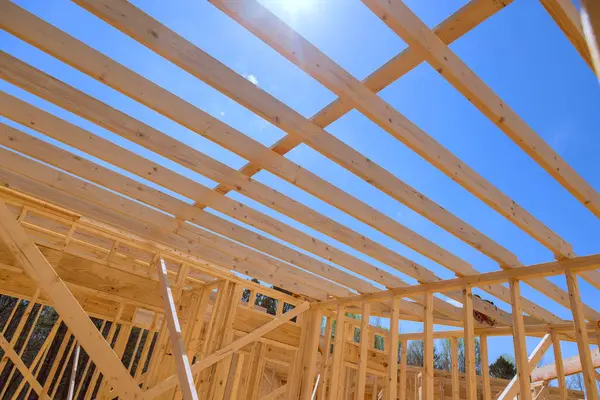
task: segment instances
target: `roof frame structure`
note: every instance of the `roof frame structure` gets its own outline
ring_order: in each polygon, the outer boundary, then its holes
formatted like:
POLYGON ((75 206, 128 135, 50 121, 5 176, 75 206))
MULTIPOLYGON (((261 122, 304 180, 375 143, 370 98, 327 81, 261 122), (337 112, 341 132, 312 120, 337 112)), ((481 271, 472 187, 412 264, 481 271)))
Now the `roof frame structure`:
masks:
MULTIPOLYGON (((252 344, 250 396, 257 397, 265 364, 264 335, 280 328, 300 331, 289 366, 288 382, 271 393, 296 399, 327 392, 312 378, 328 361, 332 349, 318 357, 320 320, 336 318, 341 334, 335 336, 329 389, 340 389, 334 396, 366 395, 368 375, 388 375, 387 390, 394 394, 398 377, 406 380, 406 364, 397 371, 391 351, 385 373, 372 368, 370 316, 387 316, 395 326, 401 318, 424 322, 425 366, 420 379, 427 396, 434 397, 433 339, 464 336, 467 343, 467 399, 476 397, 474 337, 513 334, 519 378, 506 388, 512 395, 518 381, 523 398, 530 399, 530 369, 524 335, 544 336, 544 350, 560 339, 577 342, 587 393, 595 383, 590 344, 598 341, 596 321, 600 321, 600 309, 580 297, 578 276, 600 291, 599 255, 577 256, 565 240, 376 94, 424 62, 430 65, 596 217, 600 217, 600 195, 450 49, 449 45, 513 1, 473 0, 431 30, 400 0, 365 0, 361 1, 409 46, 361 82, 256 0, 213 0, 209 2, 336 95, 337 99, 308 119, 126 0, 73 0, 77 5, 285 132, 284 137, 269 148, 8 0, 0 4, 0 27, 12 35, 248 161, 239 171, 6 52, 0 52, 0 79, 219 184, 213 190, 5 92, 0 92, 0 115, 10 121, 0 122, 0 232, 11 251, 0 251, 2 278, 10 288, 1 292, 25 299, 32 276, 36 291, 30 304, 53 303, 74 335, 109 379, 99 383, 100 397, 120 393, 127 398, 173 396, 180 390, 184 398, 219 397, 237 391, 244 360, 241 352, 252 344), (326 127, 354 108, 553 253, 557 261, 526 267, 515 254, 326 131, 326 127), (460 257, 286 157, 287 153, 302 143, 498 263, 499 271, 483 273, 460 257), (86 293, 120 305, 114 325, 123 317, 123 303, 155 312, 148 336, 161 312, 170 322, 155 333, 157 354, 148 370, 149 380, 138 387, 139 376, 117 362, 128 342, 122 337, 112 346, 86 319, 96 308, 104 318, 111 306, 87 301, 86 293), (428 268, 253 178, 263 169, 455 273, 456 279, 443 280, 428 268), (247 307, 253 309, 260 289, 278 301, 275 318, 240 339, 234 339, 244 280, 234 273, 255 278, 275 288, 251 284, 247 307), (226 195, 233 190, 267 208, 284 215, 362 254, 358 257, 226 195), (573 312, 573 321, 565 320, 520 294, 522 282, 573 312), (358 385, 349 385, 353 372, 344 376, 348 332, 358 327, 362 337, 352 352, 358 385), (122 241, 130 241, 151 260, 113 263, 122 241), (125 286, 106 284, 119 277, 148 289, 161 288, 164 304, 125 286), (22 126, 116 167, 108 168, 22 131, 22 126), (513 307, 510 313, 473 294, 474 286, 513 307), (63 257, 75 265, 77 256, 89 263, 90 282, 84 282, 86 270, 61 264, 63 257), (465 327, 461 333, 434 332, 433 323, 465 327), (367 257, 419 282, 415 286, 369 261, 367 257), (567 290, 545 278, 565 274, 567 290), (143 179, 194 202, 189 203, 137 179, 143 179), (346 311, 363 315, 359 326, 345 318, 346 311), (36 268, 53 277, 57 283, 35 278, 36 268), (16 220, 4 202, 23 208, 16 220), (74 238, 87 228, 93 244, 74 238), (230 365, 235 372, 234 387, 226 385, 230 365), (84 246, 105 261, 70 247, 84 246), (205 330, 201 330, 209 303, 212 311, 205 330), (120 234, 106 249, 109 232, 120 234), (283 300, 296 308, 283 314, 283 300), (474 321, 476 312, 488 318, 488 322, 474 321), (41 216, 48 228, 35 223, 41 216), (169 336, 175 351, 169 354, 169 336)), ((540 2, 591 68, 595 53, 588 50, 576 7, 568 0, 544 0, 540 2)), ((33 389, 44 396, 46 391, 4 337, 2 344, 33 389)), ((398 331, 387 336, 398 351, 398 331)), ((484 393, 491 398, 491 382, 486 376, 484 393)), ((61 352, 71 354, 64 343, 61 352)))

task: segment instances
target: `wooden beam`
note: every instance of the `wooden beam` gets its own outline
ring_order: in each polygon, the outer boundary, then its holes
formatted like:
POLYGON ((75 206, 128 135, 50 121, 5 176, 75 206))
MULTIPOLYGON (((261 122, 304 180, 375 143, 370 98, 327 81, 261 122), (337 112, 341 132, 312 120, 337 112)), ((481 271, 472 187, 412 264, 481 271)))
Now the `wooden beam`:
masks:
POLYGON ((464 302, 463 300, 464 320, 464 346, 465 368, 466 392, 466 400, 477 400, 476 369, 475 344, 473 311, 472 300, 472 288, 468 286, 463 289, 464 302))
POLYGON ((581 56, 590 68, 594 68, 591 55, 587 46, 578 10, 572 0, 540 0, 540 2, 581 56))
POLYGON ((582 307, 578 282, 576 273, 568 269, 566 273, 568 291, 571 304, 571 308, 575 325, 575 332, 580 361, 581 361, 582 373, 588 399, 593 400, 598 400, 599 396, 596 385, 594 376, 595 372, 590 349, 590 345, 585 324, 585 316, 582 307))
MULTIPOLYGON (((557 375, 557 381, 560 394, 560 400, 567 400, 567 390, 564 370, 562 353, 560 339, 558 335, 555 330, 551 330, 551 336, 553 347, 554 357, 557 375)), ((531 376, 533 382, 536 369, 533 369, 531 376)))
MULTIPOLYGON (((361 0, 410 46, 422 50, 429 64, 507 135, 516 144, 561 184, 596 216, 600 218, 600 195, 515 112, 445 44, 401 0, 390 1, 378 0, 361 0)), ((568 244, 540 222, 519 207, 514 205, 520 216, 503 214, 508 218, 559 256, 568 257, 573 255, 572 248, 568 244), (527 227, 526 220, 533 222, 534 226, 527 227)))
MULTIPOLYGON (((210 366, 224 358, 229 356, 236 351, 249 344, 282 325, 309 309, 310 305, 307 301, 280 316, 274 318, 269 322, 252 332, 235 341, 229 345, 216 351, 208 356, 203 358, 192 365, 191 370, 194 374, 210 366)), ((173 387, 177 384, 177 379, 176 375, 172 375, 157 385, 151 388, 144 393, 144 399, 152 399, 158 396, 173 387)))
POLYGON ((180 389, 184 400, 197 400, 198 396, 195 387, 190 365, 184 344, 176 307, 168 277, 166 265, 164 260, 161 257, 156 266, 160 284, 161 294, 164 303, 166 320, 169 332, 169 337, 173 356, 175 360, 175 365, 180 389))
POLYGON ((586 42, 591 56, 593 66, 597 76, 600 80, 600 6, 597 1, 589 0, 581 0, 581 19, 586 42))
MULTIPOLYGON (((555 364, 546 365, 541 367, 535 368, 532 372, 531 376, 532 382, 539 382, 552 380, 558 378, 559 374, 558 370, 562 367, 565 376, 576 374, 582 372, 582 364, 579 355, 571 357, 562 360, 562 366, 558 366, 555 364)), ((591 351, 592 364, 594 368, 600 368, 600 350, 596 349, 591 351)))
POLYGON ((339 304, 350 304, 359 303, 363 301, 374 301, 386 299, 393 297, 405 297, 409 295, 421 294, 428 291, 443 292, 460 289, 466 285, 477 287, 486 285, 490 283, 502 283, 513 279, 517 279, 527 281, 529 277, 538 276, 552 276, 562 274, 567 270, 578 271, 592 270, 597 269, 600 262, 600 253, 595 255, 583 256, 534 265, 523 268, 518 268, 485 273, 475 276, 468 276, 439 281, 434 283, 422 284, 387 290, 365 295, 355 296, 347 298, 324 301, 319 304, 323 307, 328 307, 339 304))
POLYGON ((487 336, 483 335, 480 338, 480 356, 482 380, 483 391, 483 400, 492 400, 491 385, 489 371, 488 348, 488 340, 487 336))
POLYGON ((14 219, 7 207, 5 202, 0 200, 0 237, 10 249, 12 253, 29 276, 36 281, 45 294, 52 300, 52 304, 64 321, 107 379, 122 396, 138 400, 142 397, 142 393, 115 354, 86 314, 64 283, 25 232, 14 219))
POLYGON ((385 346, 388 352, 388 356, 386 394, 387 398, 390 399, 396 400, 398 388, 398 353, 399 345, 398 334, 399 328, 398 324, 399 320, 398 314, 399 314, 399 298, 394 298, 391 302, 392 307, 390 313, 390 323, 389 336, 385 346))
MULTIPOLYGON (((428 292, 424 295, 426 296, 424 323, 424 373, 424 385, 423 398, 426 400, 434 400, 434 349, 433 326, 433 292, 428 292)), ((466 315, 464 317, 465 321, 468 319, 472 319, 472 313, 470 316, 466 315)), ((465 301, 465 307, 467 302, 465 301)))
POLYGON ((356 399, 360 400, 364 399, 367 380, 367 374, 368 352, 370 346, 369 342, 370 338, 370 302, 364 302, 362 308, 360 334, 360 342, 358 364, 358 372, 356 394, 356 399))
MULTIPOLYGON (((406 400, 408 387, 407 384, 407 358, 408 342, 405 340, 401 340, 401 349, 400 372, 400 392, 398 396, 399 400, 406 400)), ((388 400, 395 400, 397 399, 387 396, 388 400)))
MULTIPOLYGON (((509 281, 512 296, 511 303, 513 314, 513 339, 517 372, 517 377, 520 390, 520 399, 525 400, 531 400, 530 381, 530 373, 531 369, 528 362, 527 355, 526 339, 525 334, 521 304, 521 299, 520 282, 512 277, 509 281)), ((506 397, 507 400, 510 398, 506 397)), ((502 396, 499 400, 503 398, 502 396)))

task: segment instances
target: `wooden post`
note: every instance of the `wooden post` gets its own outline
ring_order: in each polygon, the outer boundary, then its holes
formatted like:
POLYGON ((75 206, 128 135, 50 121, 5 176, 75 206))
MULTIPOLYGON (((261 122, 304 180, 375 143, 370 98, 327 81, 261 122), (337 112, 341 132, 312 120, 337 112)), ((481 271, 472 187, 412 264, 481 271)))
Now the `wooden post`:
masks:
POLYGON ((530 369, 527 353, 526 341, 521 303, 520 282, 513 278, 509 279, 511 294, 511 300, 513 324, 513 338, 518 380, 520 389, 520 400, 531 400, 530 381, 530 369))
POLYGON ((424 397, 423 395, 424 400, 434 400, 434 350, 433 327, 433 292, 427 292, 425 295, 424 320, 424 397))
POLYGON ((165 316, 169 331, 169 335, 175 361, 175 365, 183 398, 185 400, 197 400, 198 398, 195 387, 189 362, 184 344, 174 301, 167 274, 167 269, 164 260, 161 258, 156 264, 165 311, 165 316))
POLYGON ((343 379, 344 371, 344 353, 345 331, 345 309, 344 305, 338 305, 337 310, 336 329, 334 343, 334 351, 333 358, 332 375, 330 388, 331 400, 336 400, 341 399, 341 391, 344 385, 343 379))
POLYGON ((302 385, 301 400, 310 400, 312 397, 316 372, 316 368, 318 352, 322 314, 319 310, 311 310, 306 317, 306 329, 302 333, 302 335, 307 335, 305 344, 303 361, 302 364, 302 385))
POLYGON ((472 293, 472 287, 468 286, 463 289, 463 295, 464 299, 463 303, 464 319, 464 341, 465 363, 465 375, 467 395, 466 400, 477 400, 477 389, 476 370, 475 347, 474 324, 473 312, 472 293))
POLYGON ((487 336, 483 335, 480 338, 480 349, 481 369, 482 373, 483 395, 483 400, 491 400, 491 385, 489 372, 488 349, 488 340, 487 336))
POLYGON ((326 400, 328 377, 329 379, 330 364, 329 360, 331 353, 331 338, 332 334, 333 318, 329 316, 326 323, 324 335, 324 346, 322 354, 321 365, 321 382, 318 389, 317 396, 318 400, 326 400))
POLYGON ((369 327, 370 325, 370 302, 363 302, 362 307, 362 312, 360 332, 360 340, 359 361, 356 394, 356 400, 364 400, 365 394, 367 372, 368 354, 370 331, 369 327))
MULTIPOLYGON (((406 400, 407 390, 407 348, 408 344, 407 340, 401 340, 401 349, 400 372, 400 391, 399 400, 406 400)), ((394 398, 390 400, 395 400, 394 398)), ((387 398, 390 399, 390 397, 387 398)))
POLYGON ((585 318, 581 301, 579 287, 576 274, 568 268, 566 274, 569 297, 574 320, 578 351, 581 362, 582 369, 582 373, 586 390, 586 395, 589 400, 599 400, 599 395, 596 387, 595 378, 595 370, 592 362, 589 339, 586 327, 585 318))
POLYGON ((553 346, 554 358, 557 371, 557 378, 560 395, 560 400, 567 400, 567 391, 564 370, 562 354, 560 340, 555 330, 551 330, 551 335, 553 346))
POLYGON ((388 342, 384 345, 388 351, 388 372, 387 387, 386 391, 388 400, 396 400, 398 388, 398 348, 399 344, 398 339, 398 325, 400 306, 400 298, 393 298, 391 302, 390 331, 388 342))
POLYGON ((458 353, 458 338, 454 337, 450 338, 451 352, 451 367, 452 377, 451 375, 452 383, 452 400, 460 400, 460 387, 459 376, 458 353))

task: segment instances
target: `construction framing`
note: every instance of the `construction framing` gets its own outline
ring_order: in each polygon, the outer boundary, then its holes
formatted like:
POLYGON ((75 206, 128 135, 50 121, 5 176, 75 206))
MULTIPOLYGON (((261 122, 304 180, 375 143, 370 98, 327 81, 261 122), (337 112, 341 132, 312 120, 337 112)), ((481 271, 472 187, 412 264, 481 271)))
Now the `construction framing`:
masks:
MULTIPOLYGON (((571 245, 376 94, 421 64, 426 62, 596 217, 600 217, 600 195, 450 49, 449 45, 514 1, 472 0, 432 30, 400 0, 361 0, 366 6, 409 46, 361 82, 255 0, 208 0, 217 8, 339 97, 308 119, 125 0, 72 0, 80 7, 284 131, 284 137, 269 148, 201 110, 10 1, 0 0, 0 28, 12 35, 248 161, 238 171, 5 52, 0 52, 0 79, 219 184, 209 188, 8 93, 0 91, 0 303, 6 307, 0 317, 0 398, 5 399, 297 399, 489 399, 599 399, 596 381, 600 381, 600 309, 597 301, 580 296, 580 279, 600 291, 600 254, 576 256, 571 245), (557 259, 527 267, 513 253, 324 130, 328 126, 354 108, 552 252, 557 259), (498 271, 482 273, 463 259, 290 160, 284 155, 303 143, 498 263, 498 271), (427 268, 252 178, 264 169, 453 272, 457 278, 443 280, 427 268), (226 195, 233 190, 416 280, 416 285, 226 195), (517 373, 511 381, 489 377, 488 337, 512 336, 517 373), (567 321, 520 294, 522 282, 573 312, 567 321), (434 369, 434 346, 437 339, 449 339, 452 359, 449 371, 434 369), (423 366, 407 365, 407 344, 414 340, 423 340, 423 366), (567 389, 565 376, 582 373, 586 393, 567 389), (512 307, 510 313, 473 294, 475 287, 512 307), (403 320, 423 322, 423 333, 398 333, 403 320), (579 356, 562 359, 561 342, 575 342, 579 356), (69 147, 116 167, 127 175, 69 151, 69 147), (537 367, 552 346, 555 364, 537 367), (559 275, 566 277, 567 291, 546 278, 559 275), (389 329, 372 326, 372 316, 389 320, 389 329), (464 374, 458 367, 459 338, 464 346, 464 374), (57 146, 26 133, 28 128, 63 145, 57 146), (528 354, 525 337, 540 338, 537 347, 528 354), (475 342, 480 344, 479 374, 475 342), (454 327, 446 330, 434 329, 434 324, 454 327), (192 205, 167 191, 192 200, 192 205)), ((597 2, 584 0, 580 12, 570 0, 539 0, 587 64, 599 74, 600 9, 597 2)))

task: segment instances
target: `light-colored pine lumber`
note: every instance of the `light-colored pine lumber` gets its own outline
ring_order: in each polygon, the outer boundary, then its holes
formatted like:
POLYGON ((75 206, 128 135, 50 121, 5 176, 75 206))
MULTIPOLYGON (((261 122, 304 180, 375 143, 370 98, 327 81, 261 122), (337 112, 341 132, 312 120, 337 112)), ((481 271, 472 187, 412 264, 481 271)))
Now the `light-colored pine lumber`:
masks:
POLYGON ((53 301, 53 305, 91 357, 102 371, 105 376, 122 395, 135 399, 141 398, 141 391, 134 382, 106 342, 89 319, 84 311, 61 279, 57 276, 52 267, 37 249, 29 237, 12 217, 4 202, 0 200, 0 237, 9 247, 14 256, 21 264, 29 276, 33 278, 53 301))
POLYGON ((452 400, 460 400, 459 370, 458 359, 458 338, 453 337, 449 339, 451 347, 451 364, 452 396, 452 400))
MULTIPOLYGON (((429 64, 462 94, 512 140, 594 214, 600 218, 600 194, 589 184, 523 120, 452 51, 401 0, 390 1, 378 0, 364 0, 362 1, 410 46, 423 51, 429 64)), ((569 245, 532 216, 515 204, 513 215, 502 213, 508 218, 559 256, 566 257, 572 256, 572 250, 569 245)))
MULTIPOLYGON (((581 12, 581 20, 583 27, 583 31, 594 69, 599 80, 600 78, 600 6, 597 1, 589 0, 582 0, 580 14, 581 12)), ((570 9, 572 9, 574 5, 570 4, 570 9)))
POLYGON ((577 346, 582 369, 582 374, 587 396, 589 400, 598 400, 600 396, 598 393, 595 380, 595 371, 591 355, 589 339, 586 332, 585 317, 582 306, 577 274, 569 268, 566 273, 567 284, 575 328, 575 334, 577 341, 577 346))
POLYGON ((531 400, 530 381, 530 373, 531 369, 528 361, 527 354, 526 340, 523 319, 521 304, 521 298, 520 281, 511 277, 509 282, 512 296, 511 303, 513 314, 513 339, 517 372, 516 378, 518 382, 520 397, 523 400, 531 400))
MULTIPOLYGON (((553 348, 554 358, 556 368, 557 376, 557 384, 560 391, 560 400, 567 400, 567 390, 564 370, 562 352, 560 339, 558 335, 555 330, 551 330, 551 336, 553 348)), ((535 369, 532 372, 532 381, 533 379, 535 369)))
POLYGON ((466 400, 477 400, 476 369, 475 343, 473 309, 472 302, 473 295, 471 286, 468 286, 463 289, 464 302, 463 300, 464 322, 464 346, 465 368, 466 392, 466 400))
MULTIPOLYGON (((169 283, 165 261, 161 258, 156 266, 160 283, 161 293, 166 311, 165 315, 167 324, 169 331, 169 336, 179 382, 179 386, 184 400, 197 400, 198 398, 193 380, 190 364, 183 341, 182 333, 177 314, 177 311, 171 288, 169 283)), ((140 339, 142 334, 142 330, 140 330, 140 339)))
POLYGON ((359 347, 358 370, 356 394, 356 400, 364 400, 367 381, 367 374, 368 352, 370 345, 370 336, 369 332, 370 324, 370 302, 363 302, 362 308, 360 330, 360 343, 359 347))
MULTIPOLYGON (((426 302, 424 320, 423 327, 424 325, 424 353, 423 358, 424 368, 423 372, 424 382, 423 398, 426 400, 434 400, 434 349, 433 326, 433 292, 426 292, 426 302)), ((465 309, 467 306, 469 300, 465 300, 465 309)), ((470 319, 469 316, 465 315, 465 320, 470 319)))
POLYGON ((384 344, 385 351, 388 351, 388 359, 386 389, 387 397, 394 400, 397 398, 398 384, 398 356, 399 342, 398 335, 399 325, 398 327, 399 317, 398 315, 400 310, 398 297, 391 300, 390 328, 388 337, 384 344))
POLYGON ((482 380, 482 386, 483 400, 492 400, 491 391, 491 385, 489 371, 488 343, 488 338, 483 334, 480 338, 480 357, 482 380))

